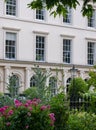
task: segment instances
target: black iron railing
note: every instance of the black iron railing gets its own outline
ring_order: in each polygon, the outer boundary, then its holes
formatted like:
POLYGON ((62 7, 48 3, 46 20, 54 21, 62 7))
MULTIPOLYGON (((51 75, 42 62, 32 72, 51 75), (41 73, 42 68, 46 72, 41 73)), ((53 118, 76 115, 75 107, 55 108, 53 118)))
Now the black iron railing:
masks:
POLYGON ((87 111, 91 105, 91 97, 85 97, 87 96, 83 97, 71 97, 69 101, 70 110, 80 110, 78 111, 82 110, 87 111))

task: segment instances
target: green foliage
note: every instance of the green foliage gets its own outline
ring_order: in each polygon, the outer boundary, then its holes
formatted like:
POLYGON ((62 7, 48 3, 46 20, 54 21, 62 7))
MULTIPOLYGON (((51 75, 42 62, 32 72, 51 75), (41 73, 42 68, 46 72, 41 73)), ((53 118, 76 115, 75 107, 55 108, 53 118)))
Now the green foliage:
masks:
POLYGON ((88 87, 86 82, 81 78, 74 78, 71 82, 70 86, 69 87, 69 95, 72 97, 77 97, 75 98, 80 97, 81 97, 82 94, 88 91, 88 87))
POLYGON ((89 5, 83 6, 82 11, 83 12, 83 16, 86 16, 91 17, 93 13, 93 9, 94 10, 91 4, 87 4, 89 5))
POLYGON ((7 83, 7 88, 6 88, 8 91, 9 92, 2 95, 0 95, 0 107, 1 107, 5 105, 9 106, 14 104, 14 100, 16 97, 16 99, 20 98, 19 95, 19 90, 20 86, 17 86, 17 80, 18 80, 16 76, 16 75, 11 74, 13 75, 11 76, 9 76, 9 83, 7 83))
POLYGON ((56 120, 55 123, 55 129, 57 130, 61 130, 66 128, 66 126, 68 119, 69 116, 68 103, 66 100, 66 96, 62 93, 61 93, 57 95, 52 98, 49 104, 50 104, 51 108, 51 110, 55 115, 56 120))
POLYGON ((90 107, 89 108, 91 112, 96 114, 96 92, 92 93, 91 92, 90 98, 91 96, 90 107))
POLYGON ((0 109, 0 130, 19 130, 23 129, 26 130, 24 129, 31 130, 53 130, 54 126, 55 116, 54 118, 54 113, 50 113, 50 106, 44 105, 40 105, 40 101, 39 99, 36 99, 32 100, 25 101, 27 102, 25 103, 24 104, 17 100, 15 100, 15 106, 9 106, 11 107, 5 106, 1 108, 0 109))
POLYGON ((39 97, 39 93, 37 89, 37 87, 31 87, 27 89, 23 92, 25 94, 28 99, 40 98, 39 97))
POLYGON ((88 81, 87 82, 89 86, 90 88, 90 86, 94 86, 96 89, 96 72, 92 71, 90 71, 89 74, 90 77, 88 81))
POLYGON ((26 94, 27 98, 33 99, 35 97, 40 98, 42 101, 47 100, 48 100, 48 96, 49 97, 47 94, 49 90, 49 88, 50 87, 46 86, 46 82, 47 78, 52 74, 49 72, 47 72, 47 71, 40 68, 38 67, 40 66, 36 66, 36 68, 34 68, 35 82, 35 87, 33 88, 29 88, 23 92, 25 93, 23 94, 26 94))
POLYGON ((19 93, 18 94, 20 86, 15 85, 17 84, 17 77, 16 76, 12 74, 12 76, 9 76, 9 82, 7 86, 7 89, 9 93, 12 98, 16 98, 14 97, 17 96, 19 93))
POLYGON ((85 98, 90 99, 89 102, 88 111, 92 113, 95 113, 96 115, 96 92, 93 92, 89 91, 89 92, 84 94, 83 97, 87 97, 85 98))
POLYGON ((68 121, 68 125, 67 123, 68 127, 67 129, 70 130, 95 130, 96 128, 96 115, 94 114, 83 112, 78 112, 74 113, 70 113, 68 121))
MULTIPOLYGON (((66 11, 66 7, 68 7, 76 9, 77 5, 80 5, 79 0, 34 0, 28 4, 28 8, 29 7, 32 9, 40 9, 45 8, 51 12, 51 15, 52 13, 55 17, 57 14, 65 16, 66 11)), ((96 2, 96 0, 83 0, 82 10, 81 11, 84 17, 85 16, 89 16, 87 17, 92 16, 93 8, 92 4, 96 2), (91 4, 88 3, 91 2, 91 4)))
POLYGON ((52 73, 48 72, 47 71, 40 68, 38 67, 40 66, 36 66, 36 68, 34 68, 35 77, 36 83, 37 84, 35 84, 38 89, 40 89, 41 93, 46 93, 44 92, 46 85, 46 80, 51 74, 52 73), (42 90, 43 90, 43 91, 42 92, 42 90))
POLYGON ((13 105, 14 103, 14 99, 9 97, 9 96, 2 95, 4 96, 0 96, 0 107, 13 105))
POLYGON ((4 94, 0 92, 0 97, 4 96, 2 95, 4 94))

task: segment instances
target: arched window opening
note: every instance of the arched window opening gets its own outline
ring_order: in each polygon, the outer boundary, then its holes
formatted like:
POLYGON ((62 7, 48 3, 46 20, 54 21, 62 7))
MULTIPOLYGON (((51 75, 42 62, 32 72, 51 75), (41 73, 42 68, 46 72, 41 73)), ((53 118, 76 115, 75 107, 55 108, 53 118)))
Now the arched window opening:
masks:
POLYGON ((88 82, 88 78, 84 79, 85 82, 87 83, 88 82))
POLYGON ((36 80, 35 75, 31 77, 30 82, 30 87, 36 87, 36 80))
POLYGON ((67 94, 69 90, 69 86, 72 79, 70 78, 68 78, 66 82, 66 92, 67 94))
POLYGON ((56 95, 57 89, 57 79, 54 77, 50 77, 49 81, 49 85, 51 93, 51 97, 52 96, 56 95))
POLYGON ((9 77, 9 81, 8 90, 12 97, 16 96, 17 94, 18 96, 19 90, 19 86, 20 88, 19 81, 19 77, 17 75, 13 75, 9 77))

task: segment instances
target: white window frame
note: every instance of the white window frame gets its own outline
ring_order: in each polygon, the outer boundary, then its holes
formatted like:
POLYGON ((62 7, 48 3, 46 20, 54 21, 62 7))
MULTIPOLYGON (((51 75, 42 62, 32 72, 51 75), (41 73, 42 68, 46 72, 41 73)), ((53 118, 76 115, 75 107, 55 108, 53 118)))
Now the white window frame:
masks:
POLYGON ((15 11, 16 14, 15 15, 11 15, 6 13, 6 5, 7 3, 5 1, 5 15, 8 16, 13 17, 17 17, 18 15, 18 0, 16 0, 16 13, 15 11))
POLYGON ((96 41, 90 40, 88 40, 87 43, 87 65, 89 65, 93 66, 96 61, 96 41), (93 64, 89 64, 88 61, 88 43, 94 43, 94 44, 93 50, 94 48, 93 52, 94 50, 93 55, 93 64))
MULTIPOLYGON (((67 60, 66 62, 63 60, 64 63, 69 64, 71 63, 71 59, 72 47, 72 40, 70 39, 63 39, 63 46, 64 48, 64 40, 66 40, 66 42, 70 43, 69 46, 65 47, 68 48, 70 47, 70 50, 66 49, 66 53, 70 52, 68 53, 70 53, 70 58, 69 56, 70 62, 68 62, 68 56, 66 56, 67 60)), ((63 48, 63 53, 64 53, 64 49, 63 48)), ((66 43, 66 45, 67 45, 67 44, 66 43)), ((64 56, 63 57, 64 59, 64 56)))
MULTIPOLYGON (((5 51, 4 56, 5 54, 5 59, 14 60, 16 60, 16 54, 17 50, 16 52, 17 39, 17 33, 13 32, 6 31, 6 32, 5 36, 6 34, 5 41, 5 51), (7 35, 8 33, 11 34, 15 35, 16 39, 15 40, 15 48, 14 46, 15 50, 14 55, 15 55, 13 59, 12 57, 10 58, 11 57, 6 57, 6 45, 7 35)), ((12 46, 11 47, 12 49, 12 46)), ((9 51, 9 53, 10 53, 10 52, 9 51)))
POLYGON ((30 78, 30 87, 37 87, 33 85, 33 84, 37 84, 35 83, 36 81, 35 77, 36 75, 35 74, 31 76, 31 78, 30 78), (32 85, 31 85, 32 84, 32 85))
POLYGON ((72 8, 66 7, 68 12, 67 13, 64 19, 64 16, 63 18, 63 24, 72 24, 72 8), (66 21, 64 21, 65 18, 66 21), (67 18, 66 19, 66 17, 67 17, 67 18), (68 20, 69 20, 69 21, 68 22, 68 20))
POLYGON ((60 46, 61 50, 60 48, 61 52, 61 63, 66 64, 72 64, 73 62, 73 50, 74 52, 73 48, 74 50, 73 45, 75 36, 74 35, 70 35, 60 34, 61 40, 61 48, 60 46), (63 39, 67 40, 71 40, 71 52, 70 63, 67 63, 63 62, 63 39))
MULTIPOLYGON (((49 79, 49 87, 51 87, 53 88, 50 88, 51 96, 55 96, 57 93, 57 81, 56 76, 51 76, 49 79), (52 81, 51 83, 56 83, 55 84, 55 86, 50 86, 50 81, 51 78, 55 80, 55 82, 52 81)), ((54 84, 51 84, 52 85, 54 84)))
POLYGON ((36 62, 44 62, 48 61, 48 36, 49 32, 35 31, 33 31, 33 43, 34 41, 33 48, 33 60, 36 62), (45 52, 44 61, 37 61, 36 58, 36 36, 46 37, 45 38, 45 52))
POLYGON ((90 28, 96 28, 96 9, 94 9, 92 17, 89 18, 89 21, 87 18, 87 26, 90 28), (89 26, 89 22, 91 18, 92 19, 92 23, 90 22, 92 26, 89 26))
MULTIPOLYGON (((40 9, 42 10, 38 9, 36 10, 35 11, 35 19, 41 21, 46 21, 46 10, 44 9, 40 9), (43 17, 43 19, 41 18, 41 19, 36 17, 37 15, 37 10, 42 11, 41 15, 43 12, 43 15, 41 17, 43 17)), ((37 16, 39 17, 39 15, 37 16)))
POLYGON ((70 92, 69 91, 69 87, 72 79, 72 77, 69 77, 68 79, 67 77, 66 84, 66 93, 70 92))
POLYGON ((18 95, 20 90, 20 77, 18 75, 14 74, 10 76, 9 82, 10 84, 10 80, 12 77, 15 81, 15 83, 12 83, 15 85, 13 86, 15 91, 14 92, 14 96, 18 95))
MULTIPOLYGON (((42 44, 44 44, 44 48, 43 47, 38 47, 38 48, 36 47, 36 52, 38 50, 40 51, 40 50, 43 51, 43 54, 42 53, 40 53, 38 55, 40 56, 40 55, 42 55, 42 58, 40 58, 40 60, 39 60, 39 58, 35 57, 37 62, 38 61, 39 62, 40 61, 40 62, 44 62, 45 61, 45 46, 46 46, 46 37, 45 36, 36 35, 36 38, 41 38, 42 40, 44 40, 44 43, 41 42, 41 43, 40 43, 40 41, 39 41, 39 43, 38 43, 40 45, 41 44, 41 46, 42 46, 42 44), (44 59, 43 59, 44 58, 44 59)), ((36 42, 36 45, 37 45, 37 42, 36 42)), ((37 53, 36 53, 36 56, 37 56, 37 53)), ((37 40, 37 39, 36 39, 37 40)), ((40 39, 39 40, 40 40, 40 39)))
POLYGON ((4 54, 4 59, 9 60, 17 60, 19 56, 19 45, 18 47, 19 43, 19 33, 20 29, 18 28, 17 30, 17 28, 3 27, 4 33, 4 47, 3 45, 4 51, 3 50, 4 54), (16 53, 15 51, 16 55, 15 53, 15 59, 6 58, 5 54, 6 52, 5 53, 6 40, 6 34, 7 32, 12 33, 16 33, 16 53), (18 49, 18 53, 17 51, 18 49))

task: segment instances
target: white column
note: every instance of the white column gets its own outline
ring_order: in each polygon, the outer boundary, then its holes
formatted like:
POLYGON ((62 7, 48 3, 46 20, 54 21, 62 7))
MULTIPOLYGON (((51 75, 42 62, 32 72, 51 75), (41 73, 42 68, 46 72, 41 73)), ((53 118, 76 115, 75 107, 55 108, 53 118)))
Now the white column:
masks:
POLYGON ((22 82, 21 80, 20 84, 19 93, 22 93, 25 89, 25 82, 22 82))
POLYGON ((64 74, 63 78, 64 90, 65 94, 66 92, 66 79, 68 74, 68 70, 64 70, 63 68, 63 76, 64 74))
POLYGON ((3 94, 4 90, 4 84, 3 79, 3 75, 0 75, 0 92, 2 92, 3 94))
POLYGON ((26 72, 25 77, 25 89, 29 88, 30 86, 30 73, 31 69, 32 68, 29 67, 25 68, 26 72))
POLYGON ((83 80, 84 78, 84 73, 85 73, 82 69, 80 72, 80 76, 83 80))
POLYGON ((8 92, 7 87, 9 83, 10 70, 10 66, 5 66, 4 70, 5 68, 5 72, 4 83, 5 88, 4 86, 4 93, 8 92))
MULTIPOLYGON (((49 86, 49 81, 50 75, 49 75, 46 80, 46 86, 49 86)), ((50 74, 50 69, 48 67, 46 70, 47 74, 50 74)))

